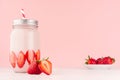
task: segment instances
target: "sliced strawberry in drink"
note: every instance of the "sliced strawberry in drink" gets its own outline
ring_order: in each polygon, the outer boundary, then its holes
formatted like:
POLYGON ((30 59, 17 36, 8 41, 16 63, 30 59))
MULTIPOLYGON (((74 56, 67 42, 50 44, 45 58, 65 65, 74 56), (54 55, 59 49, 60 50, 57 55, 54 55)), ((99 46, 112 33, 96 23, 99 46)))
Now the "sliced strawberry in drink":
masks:
POLYGON ((41 71, 48 75, 50 75, 52 72, 52 63, 47 59, 40 61, 38 65, 38 66, 40 70, 41 71))
POLYGON ((35 52, 32 50, 28 50, 26 53, 27 60, 30 65, 34 60, 36 60, 35 57, 35 52))
POLYGON ((17 64, 19 68, 22 68, 24 66, 26 58, 25 57, 24 53, 21 51, 20 51, 18 55, 17 64))
POLYGON ((12 51, 10 54, 9 59, 10 63, 14 69, 16 66, 16 62, 17 58, 14 52, 12 51))
POLYGON ((40 60, 40 50, 37 50, 36 54, 35 52, 36 60, 40 60))

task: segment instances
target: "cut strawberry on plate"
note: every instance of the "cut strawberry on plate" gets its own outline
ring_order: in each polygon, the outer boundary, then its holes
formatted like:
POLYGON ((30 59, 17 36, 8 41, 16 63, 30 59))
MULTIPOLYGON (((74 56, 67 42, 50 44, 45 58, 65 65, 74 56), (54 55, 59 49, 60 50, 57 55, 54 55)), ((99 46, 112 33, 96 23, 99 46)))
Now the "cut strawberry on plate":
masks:
POLYGON ((42 60, 41 60, 38 65, 39 69, 46 74, 49 75, 52 73, 52 63, 47 59, 49 58, 42 60))
POLYGON ((24 66, 26 58, 25 57, 24 53, 21 51, 20 51, 18 55, 17 64, 19 68, 22 68, 24 66))
POLYGON ((9 59, 10 63, 14 69, 16 66, 16 64, 17 58, 14 52, 12 51, 10 54, 9 59))
POLYGON ((27 60, 30 65, 34 60, 36 60, 35 57, 35 52, 32 50, 28 50, 26 53, 27 60))
POLYGON ((40 60, 40 50, 37 50, 36 54, 35 52, 36 60, 40 60))

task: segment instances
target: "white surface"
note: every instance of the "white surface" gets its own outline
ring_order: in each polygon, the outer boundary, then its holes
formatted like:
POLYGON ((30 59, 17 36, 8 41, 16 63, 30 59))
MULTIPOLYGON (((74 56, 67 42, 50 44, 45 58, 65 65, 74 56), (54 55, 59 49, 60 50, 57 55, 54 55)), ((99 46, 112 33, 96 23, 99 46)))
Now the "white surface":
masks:
POLYGON ((120 69, 116 69, 104 70, 96 70, 80 69, 53 69, 53 73, 50 75, 49 76, 42 73, 43 74, 37 75, 30 75, 26 73, 14 73, 11 69, 5 68, 0 68, 0 80, 120 80, 120 69))

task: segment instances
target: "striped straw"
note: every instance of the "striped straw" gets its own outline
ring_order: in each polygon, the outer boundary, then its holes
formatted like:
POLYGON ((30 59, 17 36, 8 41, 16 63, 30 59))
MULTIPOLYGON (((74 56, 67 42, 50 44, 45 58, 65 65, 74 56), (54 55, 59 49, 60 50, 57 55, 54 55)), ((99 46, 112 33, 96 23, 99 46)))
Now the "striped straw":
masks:
POLYGON ((25 19, 26 18, 24 10, 25 9, 21 9, 22 18, 25 19))

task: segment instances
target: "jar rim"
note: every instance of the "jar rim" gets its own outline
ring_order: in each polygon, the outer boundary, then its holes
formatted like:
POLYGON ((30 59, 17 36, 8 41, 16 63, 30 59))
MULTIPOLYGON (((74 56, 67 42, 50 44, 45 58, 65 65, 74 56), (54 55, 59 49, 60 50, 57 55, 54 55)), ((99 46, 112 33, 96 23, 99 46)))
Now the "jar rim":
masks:
POLYGON ((38 21, 33 19, 17 19, 13 20, 13 26, 24 25, 37 26, 38 26, 38 21))

